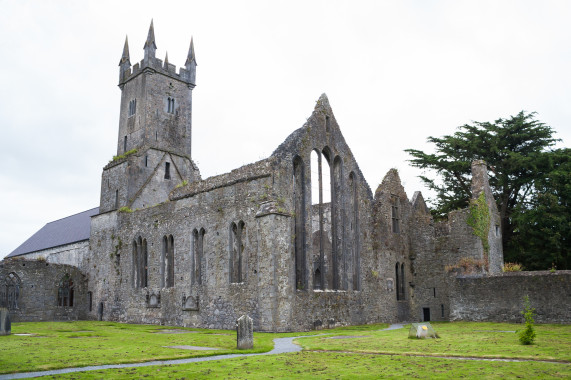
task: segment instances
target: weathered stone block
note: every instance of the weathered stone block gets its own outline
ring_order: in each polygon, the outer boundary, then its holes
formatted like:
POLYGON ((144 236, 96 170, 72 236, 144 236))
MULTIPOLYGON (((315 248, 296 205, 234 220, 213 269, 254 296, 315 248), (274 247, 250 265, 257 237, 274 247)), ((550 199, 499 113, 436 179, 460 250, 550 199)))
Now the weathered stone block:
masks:
POLYGON ((0 335, 10 335, 11 333, 11 323, 8 309, 3 307, 1 308, 0 309, 0 335))
POLYGON ((237 335, 237 349, 253 349, 253 321, 248 315, 244 315, 237 319, 236 323, 237 335))

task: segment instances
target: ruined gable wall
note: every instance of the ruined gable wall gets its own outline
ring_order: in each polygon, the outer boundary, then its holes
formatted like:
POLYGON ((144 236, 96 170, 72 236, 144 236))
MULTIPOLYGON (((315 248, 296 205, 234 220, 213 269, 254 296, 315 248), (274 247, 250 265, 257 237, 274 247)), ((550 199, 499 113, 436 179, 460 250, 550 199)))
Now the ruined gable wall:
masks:
MULTIPOLYGON (((341 325, 359 324, 393 320, 393 312, 384 306, 385 286, 379 275, 382 265, 372 251, 371 221, 372 193, 339 129, 326 97, 321 96, 313 113, 303 127, 292 133, 272 155, 279 163, 279 176, 275 175, 278 197, 284 199, 286 210, 297 210, 291 219, 290 231, 295 232, 297 222, 303 225, 303 245, 306 260, 302 269, 303 279, 291 289, 292 303, 290 330, 304 330, 341 325), (332 202, 323 206, 324 231, 330 241, 331 247, 325 242, 324 249, 328 251, 324 258, 327 262, 319 269, 325 270, 325 281, 319 285, 315 274, 317 257, 313 243, 318 223, 317 206, 311 204, 311 153, 315 149, 330 163, 332 183, 332 202), (303 167, 304 173, 302 184, 295 188, 300 180, 294 176, 296 166, 294 162, 303 167), (327 257, 334 252, 337 260, 337 281, 333 281, 332 261, 327 257), (303 192, 303 209, 296 209, 296 195, 303 192), (358 253, 358 261, 355 254, 355 248, 358 253)), ((297 245, 298 233, 291 233, 292 245, 297 245)), ((296 283, 296 273, 294 269, 290 282, 296 283)), ((293 257, 291 266, 295 267, 295 257, 293 257)))
POLYGON ((21 282, 16 310, 10 310, 10 317, 13 322, 30 322, 62 320, 72 320, 85 319, 89 305, 87 290, 86 278, 76 267, 62 264, 52 264, 42 260, 7 259, 0 264, 0 280, 2 284, 8 274, 15 273, 21 282), (58 307, 58 285, 65 274, 70 274, 74 284, 74 298, 73 307, 58 307))
POLYGON ((376 190, 373 211, 374 222, 373 227, 374 238, 373 247, 378 265, 379 281, 385 285, 384 293, 385 297, 384 307, 392 314, 390 320, 408 320, 410 313, 409 303, 412 295, 409 283, 413 282, 411 268, 409 236, 412 232, 410 222, 413 211, 396 169, 391 169, 385 176, 382 182, 376 190), (404 265, 404 279, 403 274, 403 263, 404 265), (398 276, 397 273, 397 262, 398 264, 398 276))

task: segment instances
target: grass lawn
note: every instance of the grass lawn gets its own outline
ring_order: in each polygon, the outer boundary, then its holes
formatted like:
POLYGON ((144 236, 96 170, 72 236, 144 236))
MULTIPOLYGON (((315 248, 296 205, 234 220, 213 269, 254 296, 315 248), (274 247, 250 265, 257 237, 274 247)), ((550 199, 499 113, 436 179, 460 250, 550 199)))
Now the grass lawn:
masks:
POLYGON ((87 372, 64 375, 56 379, 210 379, 215 378, 224 379, 357 379, 402 378, 447 379, 466 378, 475 379, 534 378, 539 379, 556 378, 569 379, 571 375, 570 364, 553 364, 537 362, 489 362, 403 356, 399 355, 391 356, 383 355, 305 352, 231 359, 213 362, 206 362, 169 366, 158 366, 87 372))
POLYGON ((379 353, 448 356, 461 356, 491 358, 515 358, 571 361, 571 325, 536 325, 537 338, 535 344, 526 346, 519 344, 517 333, 503 331, 514 331, 523 329, 524 324, 457 322, 433 322, 432 324, 441 339, 420 340, 416 339, 406 339, 408 335, 408 328, 396 330, 368 332, 354 334, 368 336, 356 339, 330 339, 326 336, 296 339, 297 343, 307 350, 346 351, 364 353, 379 353))
POLYGON ((12 325, 12 336, 1 337, 0 354, 0 373, 23 372, 101 364, 115 364, 236 353, 266 352, 273 348, 272 339, 279 337, 324 334, 295 340, 307 351, 298 353, 240 358, 170 366, 155 366, 66 374, 62 378, 213 378, 289 378, 312 377, 318 378, 443 377, 497 378, 502 377, 571 378, 571 325, 536 325, 537 339, 535 345, 521 346, 516 333, 508 332, 523 329, 523 324, 489 323, 432 323, 441 338, 425 340, 407 339, 408 329, 380 331, 386 324, 349 327, 303 333, 272 334, 268 333, 255 333, 255 350, 236 351, 235 331, 194 329, 175 327, 124 324, 109 322, 79 321, 70 322, 16 323, 12 325), (462 356, 489 358, 525 358, 539 360, 555 360, 563 363, 525 362, 499 362, 464 360, 432 357, 419 357, 413 355, 462 356), (184 345, 219 348, 215 350, 199 351, 168 348, 163 346, 184 345), (174 329, 192 332, 180 334, 162 334, 157 332, 174 329), (339 335, 349 337, 345 339, 330 339, 339 335), (21 333, 30 333, 35 335, 25 336, 13 335, 21 333))

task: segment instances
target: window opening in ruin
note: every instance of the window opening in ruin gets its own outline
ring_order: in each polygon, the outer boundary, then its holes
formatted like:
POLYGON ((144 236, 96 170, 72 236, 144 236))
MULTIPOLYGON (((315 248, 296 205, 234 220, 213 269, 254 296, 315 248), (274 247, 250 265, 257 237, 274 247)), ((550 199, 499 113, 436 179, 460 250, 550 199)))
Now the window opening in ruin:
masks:
POLYGON ((116 190, 115 193, 115 209, 118 209, 119 207, 119 201, 118 190, 116 190))
POLYGON ((145 167, 148 167, 148 155, 145 155, 145 167))
POLYGON ((495 233, 496 237, 499 237, 500 235, 500 227, 499 225, 495 225, 495 233))
POLYGON ((397 301, 400 300, 401 300, 400 289, 401 289, 400 284, 400 273, 399 275, 400 266, 398 262, 397 262, 395 266, 395 270, 396 288, 396 297, 397 301))
POLYGON ((193 235, 193 257, 192 266, 193 264, 192 273, 192 277, 191 282, 194 284, 201 284, 202 272, 203 245, 204 241, 205 229, 201 227, 200 231, 194 228, 193 235))
POLYGON ((245 246, 245 224, 242 220, 237 223, 232 223, 230 227, 230 242, 229 246, 230 250, 230 283, 238 283, 243 282, 243 254, 245 246))
POLYGON ((147 287, 148 263, 147 241, 140 236, 135 240, 133 242, 133 263, 132 267, 133 287, 138 288, 142 288, 147 287))
POLYGON ((400 278, 401 284, 401 292, 400 290, 401 296, 401 300, 405 300, 406 297, 405 292, 405 265, 403 262, 401 265, 401 274, 400 278))
POLYGON ((330 132, 330 117, 328 116, 326 116, 325 120, 326 132, 330 132))
POLYGON ((172 235, 167 236, 163 236, 162 246, 161 263, 161 287, 165 287, 169 288, 174 286, 174 239, 172 235))
POLYGON ((332 253, 332 288, 347 290, 347 273, 346 269, 348 265, 347 261, 349 254, 344 254, 344 251, 348 249, 344 243, 346 221, 344 217, 344 212, 345 206, 343 190, 345 186, 344 181, 342 160, 340 156, 337 156, 333 159, 331 185, 331 217, 332 253))
POLYGON ((88 311, 92 312, 92 292, 90 291, 89 290, 87 294, 88 296, 88 311))
POLYGON ((74 286, 72 278, 69 274, 65 274, 60 281, 58 289, 58 307, 73 307, 74 301, 74 286))
POLYGON ((165 162, 165 173, 164 177, 165 179, 169 179, 171 178, 170 175, 170 164, 169 162, 165 162))
POLYGON ((332 239, 335 235, 332 224, 331 195, 332 188, 331 181, 331 168, 329 164, 331 156, 327 147, 321 152, 315 150, 311 152, 310 160, 311 188, 311 197, 312 201, 311 214, 311 227, 313 239, 313 257, 319 257, 319 265, 321 277, 321 285, 323 290, 330 287, 337 288, 338 284, 337 277, 333 277, 332 272, 336 276, 337 274, 334 269, 334 253, 332 239))
POLYGON ((349 208, 351 228, 350 227, 352 257, 353 259, 353 290, 360 290, 360 259, 359 242, 358 203, 357 183, 354 172, 351 172, 349 176, 350 204, 350 208, 349 208))
POLYGON ((322 289, 321 276, 321 272, 319 268, 317 268, 314 273, 313 280, 314 289, 316 290, 320 290, 322 289))
POLYGON ((12 272, 5 277, 3 287, 0 291, 0 306, 6 307, 10 310, 14 310, 18 309, 18 303, 20 292, 21 285, 21 281, 19 277, 16 273, 12 272))
POLYGON ((443 318, 445 317, 444 310, 444 306, 445 305, 441 304, 441 317, 443 318))
POLYGON ((123 149, 124 147, 124 153, 127 152, 127 136, 124 136, 124 144, 123 149))
POLYGON ((433 291, 433 295, 435 299, 436 297, 436 289, 434 286, 433 291))
POLYGON ((311 152, 311 179, 312 201, 312 205, 318 204, 329 203, 331 200, 331 177, 329 163, 326 159, 323 166, 323 155, 315 150, 311 152))
POLYGON ((294 210, 295 214, 294 218, 295 254, 295 277, 296 289, 302 290, 307 288, 306 271, 306 260, 307 260, 305 244, 305 188, 305 167, 302 160, 299 156, 294 159, 293 166, 293 184, 294 210))
POLYGON ((158 131, 155 131, 155 141, 158 141, 158 131))
POLYGON ((399 199, 396 195, 392 195, 391 198, 391 208, 392 228, 392 232, 395 233, 400 233, 400 204, 399 199))

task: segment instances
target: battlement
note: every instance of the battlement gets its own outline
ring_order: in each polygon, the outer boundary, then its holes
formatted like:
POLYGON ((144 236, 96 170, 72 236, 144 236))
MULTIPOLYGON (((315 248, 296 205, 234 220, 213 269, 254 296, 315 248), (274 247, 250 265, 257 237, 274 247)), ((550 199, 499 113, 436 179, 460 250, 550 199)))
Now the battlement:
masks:
POLYGON ((157 49, 155 41, 153 21, 151 21, 147 39, 144 46, 144 58, 138 63, 131 67, 128 41, 126 37, 122 56, 119 65, 120 69, 119 82, 119 87, 123 88, 126 83, 136 77, 141 73, 151 71, 155 73, 160 73, 173 79, 186 83, 193 89, 195 85, 196 71, 197 65, 194 50, 193 39, 191 38, 187 59, 184 67, 180 67, 178 74, 177 67, 169 62, 167 53, 164 61, 155 57, 156 49, 157 49))
POLYGON ((191 71, 186 69, 185 67, 180 67, 178 74, 176 65, 169 63, 165 64, 163 60, 156 58, 146 61, 142 60, 131 67, 125 68, 122 72, 122 79, 118 85, 123 85, 130 80, 149 69, 155 72, 160 73, 173 79, 181 81, 193 86, 194 88, 195 84, 191 79, 191 71))

